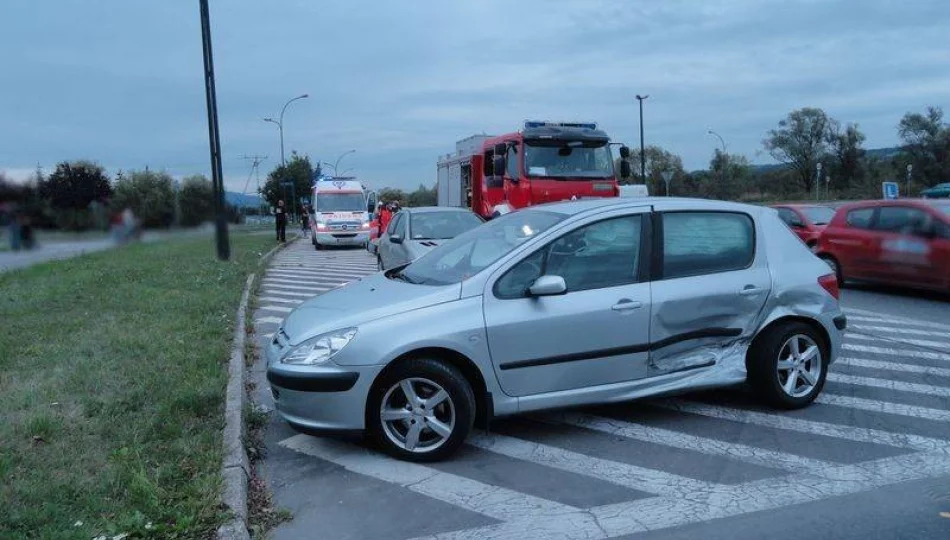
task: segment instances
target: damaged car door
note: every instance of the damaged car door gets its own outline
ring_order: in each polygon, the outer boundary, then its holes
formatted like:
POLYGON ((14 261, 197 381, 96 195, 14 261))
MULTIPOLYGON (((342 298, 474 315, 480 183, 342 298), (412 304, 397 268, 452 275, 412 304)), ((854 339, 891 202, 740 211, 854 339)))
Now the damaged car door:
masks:
POLYGON ((755 331, 759 315, 770 293, 771 279, 763 249, 757 249, 756 224, 750 215, 739 212, 701 211, 675 211, 654 214, 655 231, 654 242, 660 252, 654 270, 650 366, 651 376, 710 366, 725 361, 744 362, 745 340, 755 331))

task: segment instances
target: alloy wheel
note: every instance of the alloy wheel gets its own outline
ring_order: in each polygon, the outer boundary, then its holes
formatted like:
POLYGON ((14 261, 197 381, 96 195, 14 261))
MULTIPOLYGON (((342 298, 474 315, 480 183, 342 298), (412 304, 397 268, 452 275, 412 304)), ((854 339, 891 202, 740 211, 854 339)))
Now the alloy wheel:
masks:
POLYGON ((802 334, 795 334, 786 341, 780 350, 776 368, 779 385, 788 397, 799 398, 812 392, 820 380, 824 366, 821 350, 817 343, 809 336, 802 334))
POLYGON ((415 453, 425 453, 433 451, 444 445, 453 433, 456 423, 456 408, 451 396, 442 386, 427 378, 413 377, 401 380, 389 388, 383 397, 379 412, 383 431, 388 439, 399 448, 415 453))

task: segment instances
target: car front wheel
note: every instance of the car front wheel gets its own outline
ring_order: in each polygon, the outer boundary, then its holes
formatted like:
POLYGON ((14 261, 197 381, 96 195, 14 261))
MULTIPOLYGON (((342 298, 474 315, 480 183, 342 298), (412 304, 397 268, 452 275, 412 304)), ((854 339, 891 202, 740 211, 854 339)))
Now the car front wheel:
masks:
POLYGON ((748 367, 748 376, 754 390, 764 401, 778 408, 793 409, 804 407, 812 403, 821 391, 825 382, 829 358, 823 339, 813 327, 801 322, 793 322, 771 328, 757 338, 750 349, 748 367))
POLYGON ((462 374, 451 365, 432 359, 414 359, 400 365, 383 376, 373 387, 367 405, 367 425, 370 437, 384 451, 400 459, 419 462, 437 461, 449 456, 463 443, 473 425, 475 406, 474 395, 470 385, 462 374))

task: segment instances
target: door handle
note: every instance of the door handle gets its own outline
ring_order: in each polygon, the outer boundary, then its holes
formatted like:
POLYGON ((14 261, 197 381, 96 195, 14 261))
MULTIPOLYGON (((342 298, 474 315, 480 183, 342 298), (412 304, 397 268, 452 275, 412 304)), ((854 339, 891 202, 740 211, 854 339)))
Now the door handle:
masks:
POLYGON ((638 309, 642 307, 642 302, 629 300, 630 299, 622 299, 610 308, 615 311, 625 311, 629 310, 638 309))
POLYGON ((753 296, 758 295, 765 292, 766 288, 759 288, 752 286, 747 286, 738 293, 739 295, 744 296, 753 296))

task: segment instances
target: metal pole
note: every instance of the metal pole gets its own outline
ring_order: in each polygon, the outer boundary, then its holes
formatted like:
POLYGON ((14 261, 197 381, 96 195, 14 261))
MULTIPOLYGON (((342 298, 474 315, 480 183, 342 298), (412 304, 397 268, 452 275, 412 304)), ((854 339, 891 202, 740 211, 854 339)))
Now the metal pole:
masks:
POLYGON ((646 184, 647 184, 645 172, 645 153, 644 134, 643 111, 643 101, 649 97, 649 95, 635 95, 639 103, 640 127, 640 148, 641 152, 640 156, 641 166, 641 180, 646 184))
POLYGON ((224 195, 216 96, 208 0, 199 0, 202 29, 204 72, 209 131, 209 139, 212 179, 214 192, 213 203, 215 214, 217 258, 225 261, 230 258, 230 249, 227 224, 227 217, 225 213, 224 195))
POLYGON ((906 182, 907 186, 906 191, 906 197, 909 198, 910 196, 911 190, 912 164, 908 164, 906 168, 907 175, 906 178, 906 182))
POLYGON ((339 163, 345 156, 356 152, 356 150, 354 149, 346 152, 345 152, 339 156, 333 166, 335 176, 343 176, 337 174, 338 169, 338 165, 339 163))
POLYGON ((283 122, 284 114, 288 106, 293 102, 300 99, 308 98, 310 94, 303 94, 287 101, 284 105, 282 109, 280 114, 278 123, 280 132, 281 150, 281 164, 285 165, 284 151, 283 132, 283 122))
POLYGON ((716 132, 712 130, 708 130, 708 134, 716 136, 720 141, 722 147, 722 151, 724 155, 726 152, 726 144, 722 136, 716 132))
POLYGON ((819 201, 819 196, 820 184, 822 168, 822 163, 816 163, 816 171, 815 190, 816 202, 819 201))

